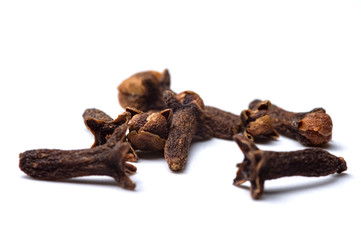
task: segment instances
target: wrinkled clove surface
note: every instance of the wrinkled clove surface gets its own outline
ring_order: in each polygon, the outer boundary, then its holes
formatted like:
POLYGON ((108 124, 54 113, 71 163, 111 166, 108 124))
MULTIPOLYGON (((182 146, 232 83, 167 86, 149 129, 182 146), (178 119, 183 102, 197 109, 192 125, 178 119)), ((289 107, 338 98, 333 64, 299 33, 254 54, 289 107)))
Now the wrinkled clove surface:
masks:
MULTIPOLYGON (((166 69, 162 74, 155 71, 150 71, 137 73, 122 82, 118 87, 119 94, 118 95, 120 104, 124 109, 128 107, 137 109, 146 112, 154 110, 163 110, 169 107, 167 105, 164 101, 163 96, 164 91, 170 90, 170 75, 166 69)), ((205 122, 211 127, 195 132, 196 135, 202 138, 209 138, 209 136, 224 139, 232 140, 233 135, 241 131, 241 122, 238 115, 210 106, 205 106, 204 108, 205 122), (206 130, 210 131, 207 134, 206 130)))
POLYGON ((170 76, 167 69, 162 72, 162 73, 154 71, 146 71, 137 73, 122 82, 118 87, 118 99, 120 104, 124 109, 130 107, 138 109, 144 112, 151 110, 162 110, 166 108, 166 106, 163 100, 162 95, 164 90, 169 90, 170 84, 170 76))
POLYGON ((158 112, 147 112, 145 113, 136 109, 129 108, 125 109, 133 116, 129 122, 129 132, 127 136, 128 140, 134 149, 138 150, 147 151, 163 151, 165 146, 166 141, 168 137, 169 128, 173 113, 172 109, 166 109, 162 111, 158 112))
POLYGON ((115 120, 108 115, 102 111, 98 109, 93 108, 91 109, 86 109, 83 114, 84 123, 89 130, 93 133, 95 140, 92 146, 93 147, 105 144, 110 136, 112 135, 115 129, 121 125, 128 123, 130 116, 129 112, 125 112, 118 116, 115 120))
POLYGON ((211 130, 211 132, 212 136, 218 138, 223 139, 232 140, 233 136, 241 131, 242 128, 240 119, 238 115, 210 106, 205 106, 204 109, 204 114, 205 118, 204 121, 206 125, 208 125, 211 130))
POLYGON ((300 176, 313 177, 324 176, 335 173, 340 173, 347 170, 347 166, 345 160, 341 157, 337 157, 324 150, 317 148, 312 148, 303 150, 288 152, 283 152, 265 151, 259 150, 255 144, 247 138, 239 135, 235 135, 234 139, 243 152, 245 158, 243 162, 237 165, 238 171, 234 180, 234 185, 239 185, 249 180, 251 184, 251 195, 254 199, 258 199, 262 196, 264 189, 264 181, 289 176, 300 176))
POLYGON ((70 150, 48 149, 39 149, 26 151, 20 154, 19 166, 21 170, 30 176, 36 179, 47 180, 60 180, 83 176, 100 175, 113 177, 118 184, 123 188, 131 190, 135 188, 135 184, 130 179, 127 174, 127 173, 136 171, 136 167, 125 162, 129 157, 129 143, 123 142, 124 136, 127 129, 126 125, 122 125, 116 129, 105 145, 100 145, 90 149, 70 150))
MULTIPOLYGON (((98 109, 93 108, 91 109, 86 109, 83 115, 84 122, 87 128, 91 131, 94 136, 95 141, 92 147, 94 147, 105 144, 112 135, 115 129, 122 125, 127 124, 131 118, 131 114, 129 112, 125 112, 119 115, 116 119, 112 119, 109 115, 98 109)), ((128 153, 132 153, 128 156, 133 156, 128 161, 136 162, 138 160, 138 156, 131 145, 128 153)), ((124 138, 119 141, 126 141, 124 134, 124 138)))
POLYGON ((173 110, 173 115, 169 132, 168 138, 165 145, 164 154, 170 169, 175 172, 183 170, 186 164, 188 157, 189 148, 193 138, 198 129, 200 135, 206 136, 208 132, 207 127, 203 124, 204 116, 204 106, 203 101, 198 94, 190 91, 186 91, 178 94, 177 95, 170 91, 164 91, 164 98, 168 107, 173 110))
POLYGON ((332 137, 332 128, 333 126, 331 117, 327 114, 325 110, 321 108, 316 108, 308 112, 298 113, 290 112, 276 106, 269 101, 255 100, 249 104, 249 109, 242 111, 241 118, 244 128, 244 135, 251 139, 256 138, 273 138, 278 137, 278 133, 294 139, 307 146, 320 146, 329 142, 332 137))

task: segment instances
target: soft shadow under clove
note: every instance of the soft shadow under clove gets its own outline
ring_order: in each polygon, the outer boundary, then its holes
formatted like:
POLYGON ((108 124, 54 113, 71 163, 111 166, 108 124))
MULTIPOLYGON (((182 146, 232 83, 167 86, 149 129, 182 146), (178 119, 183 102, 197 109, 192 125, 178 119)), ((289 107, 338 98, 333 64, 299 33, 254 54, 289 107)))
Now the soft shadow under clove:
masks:
POLYGON ((321 148, 326 149, 330 151, 330 150, 335 151, 340 151, 345 149, 346 148, 339 143, 335 144, 337 143, 330 141, 332 142, 329 142, 326 144, 322 146, 321 147, 321 148))
MULTIPOLYGON (((101 178, 94 177, 88 178, 90 177, 79 177, 70 179, 58 180, 40 180, 32 178, 28 176, 23 176, 23 178, 25 178, 29 180, 38 181, 42 181, 56 183, 76 184, 91 185, 100 186, 104 186, 117 187, 121 189, 122 189, 116 181, 110 177, 109 178, 105 178, 99 177, 101 178)), ((126 191, 130 191, 132 190, 128 190, 126 191)))
POLYGON ((159 151, 137 151, 137 154, 139 158, 139 160, 159 160, 164 161, 164 153, 159 151))
POLYGON ((268 144, 271 144, 278 141, 280 139, 276 138, 278 139, 268 138, 258 138, 253 141, 257 144, 266 144, 264 145, 268 144))
MULTIPOLYGON (((332 184, 342 179, 346 179, 350 177, 350 175, 345 173, 329 176, 317 182, 307 183, 289 186, 276 187, 272 187, 267 189, 267 182, 265 182, 265 187, 264 192, 260 200, 268 200, 281 197, 286 194, 295 192, 299 192, 321 187, 332 184)), ((237 186, 237 187, 250 191, 250 186, 242 185, 237 186)))

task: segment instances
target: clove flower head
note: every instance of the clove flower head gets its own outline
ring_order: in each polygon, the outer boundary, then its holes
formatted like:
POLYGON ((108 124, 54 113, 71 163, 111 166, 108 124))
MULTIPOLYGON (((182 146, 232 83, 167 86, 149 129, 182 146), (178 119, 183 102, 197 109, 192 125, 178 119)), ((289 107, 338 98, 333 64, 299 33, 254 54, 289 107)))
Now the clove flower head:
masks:
POLYGON ((162 111, 158 112, 143 112, 139 110, 132 108, 127 108, 126 111, 131 113, 132 117, 128 124, 129 132, 127 136, 128 140, 134 149, 145 151, 163 151, 164 149, 165 143, 168 136, 169 128, 173 113, 172 109, 166 109, 162 111))
POLYGON ((281 134, 291 138, 295 139, 304 145, 311 146, 320 146, 329 142, 332 137, 332 128, 333 126, 331 117, 326 112, 323 108, 316 108, 308 112, 293 112, 287 111, 273 104, 269 101, 254 100, 249 105, 249 109, 242 111, 240 118, 244 129, 244 135, 248 137, 251 141, 260 138, 277 138, 281 134))
POLYGON ((170 88, 170 74, 166 68, 162 73, 155 71, 146 71, 137 73, 128 78, 121 83, 118 87, 118 99, 120 104, 123 108, 130 107, 138 109, 142 111, 147 111, 153 109, 166 109, 162 97, 162 92, 170 88))
POLYGON ((335 173, 341 173, 347 170, 347 166, 344 158, 335 156, 324 150, 319 148, 310 148, 302 150, 287 152, 263 151, 259 149, 255 144, 246 137, 235 134, 234 139, 244 154, 244 158, 243 162, 237 165, 238 169, 236 176, 234 180, 234 185, 240 185, 249 180, 251 184, 250 190, 252 198, 259 199, 262 195, 264 191, 264 185, 265 181, 284 177, 294 176, 317 177, 324 176, 335 173))

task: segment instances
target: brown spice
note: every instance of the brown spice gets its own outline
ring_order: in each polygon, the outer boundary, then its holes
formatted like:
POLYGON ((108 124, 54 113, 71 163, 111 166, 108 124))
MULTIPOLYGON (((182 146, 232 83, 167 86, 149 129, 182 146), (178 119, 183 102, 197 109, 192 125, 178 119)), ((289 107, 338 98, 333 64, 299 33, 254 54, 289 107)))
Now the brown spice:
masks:
POLYGON ((191 91, 187 91, 177 94, 177 95, 170 91, 164 91, 164 99, 167 104, 167 106, 173 110, 173 116, 169 132, 168 138, 165 145, 164 154, 170 169, 175 172, 183 170, 186 164, 190 145, 195 134, 198 131, 201 136, 209 138, 210 129, 204 123, 204 106, 203 101, 199 96, 199 95, 191 91))
POLYGON ((92 146, 93 147, 105 144, 110 136, 111 136, 116 128, 126 123, 130 120, 130 114, 127 112, 125 112, 120 115, 114 120, 108 115, 102 111, 94 108, 90 109, 86 109, 83 115, 84 122, 87 128, 93 133, 95 140, 92 146))
POLYGON ((209 106, 205 106, 204 109, 204 114, 205 118, 204 121, 206 125, 208 125, 211 130, 211 133, 213 137, 229 140, 232 140, 233 136, 241 131, 242 128, 240 119, 238 115, 213 107, 209 106))
MULTIPOLYGON (((163 94, 165 90, 170 90, 170 77, 169 72, 167 70, 161 74, 154 71, 142 72, 135 74, 121 83, 118 88, 119 92, 119 102, 123 108, 131 107, 146 112, 151 111, 155 109, 162 110, 168 107, 163 98, 163 94)), ((208 129, 197 129, 196 135, 202 138, 208 138, 209 136, 219 138, 231 140, 233 135, 241 131, 241 122, 238 115, 210 106, 205 106, 204 111, 205 121, 209 127, 208 129)))
POLYGON ((166 108, 166 107, 162 98, 162 94, 164 90, 168 90, 170 86, 170 77, 169 73, 166 68, 162 73, 154 71, 150 71, 140 72, 133 75, 122 82, 118 87, 118 99, 120 104, 123 108, 130 107, 138 109, 144 112, 151 110, 162 110, 166 108))
POLYGON ((98 175, 103 175, 112 177, 118 182, 121 187, 131 190, 135 188, 135 184, 130 179, 126 173, 132 173, 136 171, 136 167, 126 162, 129 158, 129 143, 122 142, 124 138, 127 127, 126 125, 120 125, 114 132, 105 144, 94 147, 90 149, 70 150, 48 149, 41 149, 25 151, 19 155, 20 160, 19 165, 20 169, 28 175, 36 179, 49 180, 60 180, 83 176, 98 175))
POLYGON ((249 109, 242 111, 241 118, 244 128, 244 135, 250 139, 265 138, 274 138, 278 137, 278 133, 297 140, 301 143, 308 146, 320 146, 329 142, 332 137, 332 122, 331 118, 323 108, 316 108, 308 112, 298 113, 290 112, 276 106, 269 101, 255 100, 249 104, 249 109))
POLYGON ((238 171, 234 183, 235 185, 239 185, 249 180, 251 184, 251 195, 254 199, 258 199, 262 196, 264 189, 264 181, 289 176, 302 176, 313 177, 324 176, 335 173, 340 173, 347 170, 347 166, 345 160, 341 157, 337 157, 324 150, 317 148, 312 148, 298 151, 286 152, 263 151, 258 149, 256 145, 246 137, 235 134, 234 139, 241 149, 245 157, 243 162, 237 165, 238 171))
MULTIPOLYGON (((91 146, 94 147, 105 144, 113 133, 115 129, 122 125, 127 124, 131 118, 131 114, 129 112, 125 112, 121 114, 114 120, 108 115, 102 111, 98 109, 93 108, 91 109, 86 109, 83 115, 84 122, 86 126, 93 134, 95 139, 94 144, 91 146)), ((136 162, 138 160, 138 156, 131 145, 129 151, 131 158, 126 161, 136 162)), ((125 137, 121 141, 126 141, 125 137)))
POLYGON ((172 109, 166 109, 162 111, 158 112, 148 112, 144 113, 136 109, 130 108, 126 108, 127 112, 131 113, 132 117, 129 123, 129 133, 127 137, 133 148, 144 151, 164 151, 165 142, 168 137, 169 128, 173 113, 172 109))

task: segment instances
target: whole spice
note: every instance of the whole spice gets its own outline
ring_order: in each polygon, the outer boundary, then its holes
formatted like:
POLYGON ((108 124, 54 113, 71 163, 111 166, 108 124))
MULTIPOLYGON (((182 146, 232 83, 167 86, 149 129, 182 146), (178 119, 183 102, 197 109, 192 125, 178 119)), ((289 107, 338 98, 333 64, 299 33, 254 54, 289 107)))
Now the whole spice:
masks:
POLYGON ((211 130, 211 132, 212 136, 218 138, 223 139, 232 140, 233 136, 241 131, 242 128, 240 119, 238 115, 210 106, 205 106, 204 109, 204 121, 206 125, 208 125, 211 130))
MULTIPOLYGON (((170 90, 170 77, 169 73, 166 69, 162 74, 154 71, 140 72, 123 81, 118 87, 119 95, 119 102, 123 108, 129 107, 138 109, 144 112, 150 111, 156 109, 163 109, 167 108, 167 104, 164 102, 163 95, 164 91, 170 90)), ((238 115, 210 106, 204 106, 204 119, 208 126, 210 126, 206 135, 224 139, 232 140, 233 135, 239 133, 241 130, 241 122, 238 115)), ((203 135, 207 129, 204 129, 194 133, 204 139, 203 135)))
POLYGON ((122 125, 117 128, 105 144, 94 147, 90 149, 70 150, 44 149, 30 150, 20 154, 19 159, 20 157, 19 165, 20 169, 28 175, 36 179, 49 180, 58 180, 67 179, 75 177, 95 175, 103 175, 113 177, 119 184, 123 188, 131 190, 135 188, 135 184, 130 179, 126 173, 132 173, 136 171, 136 167, 130 164, 126 163, 126 159, 129 159, 129 143, 123 142, 124 136, 127 129, 127 125, 122 125))
POLYGON ((162 94, 164 90, 168 90, 170 86, 170 76, 167 68, 161 73, 154 71, 146 71, 137 73, 122 82, 118 87, 118 97, 120 105, 124 108, 129 107, 135 108, 145 112, 149 110, 162 110, 166 108, 166 107, 162 98, 162 94))
POLYGON ((86 126, 94 135, 95 141, 92 147, 98 146, 106 143, 108 138, 112 135, 114 131, 117 127, 126 123, 130 120, 130 115, 127 111, 118 116, 115 120, 102 111, 97 109, 91 108, 93 109, 86 109, 83 115, 84 122, 86 126))
POLYGON ((332 137, 332 122, 331 118, 323 108, 316 108, 308 112, 297 113, 286 111, 274 105, 269 101, 255 100, 249 104, 249 109, 242 111, 241 118, 244 128, 244 135, 253 140, 255 138, 273 138, 278 137, 278 133, 297 140, 301 143, 308 146, 320 146, 330 141, 332 137))
POLYGON ((204 123, 204 106, 203 101, 199 96, 199 95, 191 91, 187 91, 177 94, 177 95, 170 91, 164 91, 164 99, 168 107, 173 110, 173 116, 169 132, 168 138, 165 145, 164 154, 169 167, 173 171, 179 171, 183 170, 187 161, 189 148, 194 135, 198 131, 200 135, 206 138, 212 137, 208 135, 210 131, 204 123))
POLYGON ((347 170, 347 166, 345 160, 341 157, 337 157, 324 150, 317 148, 312 148, 298 151, 286 152, 263 151, 258 149, 256 145, 246 137, 235 134, 234 139, 242 151, 245 157, 243 162, 237 165, 238 171, 234 183, 235 185, 239 185, 249 180, 251 184, 251 195, 254 199, 258 199, 262 196, 264 189, 264 181, 289 176, 302 176, 313 177, 324 176, 335 173, 340 173, 347 170))
MULTIPOLYGON (((84 122, 87 128, 93 133, 95 140, 91 148, 101 145, 105 144, 112 135, 115 129, 122 125, 127 124, 131 118, 131 114, 129 112, 125 112, 119 115, 115 120, 105 113, 98 109, 93 108, 89 109, 86 109, 83 115, 84 122)), ((129 151, 129 152, 132 157, 129 161, 137 161, 138 157, 131 145, 129 151)), ((125 136, 121 141, 126 141, 125 136)))
POLYGON ((133 115, 129 123, 129 132, 127 136, 128 140, 134 149, 145 151, 163 151, 164 149, 165 143, 168 136, 169 128, 173 113, 172 109, 166 109, 162 111, 158 112, 148 112, 144 113, 136 109, 128 108, 125 110, 133 115))

